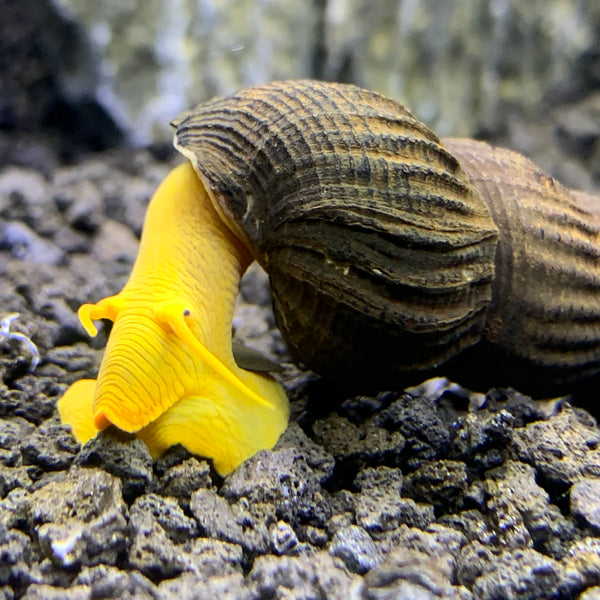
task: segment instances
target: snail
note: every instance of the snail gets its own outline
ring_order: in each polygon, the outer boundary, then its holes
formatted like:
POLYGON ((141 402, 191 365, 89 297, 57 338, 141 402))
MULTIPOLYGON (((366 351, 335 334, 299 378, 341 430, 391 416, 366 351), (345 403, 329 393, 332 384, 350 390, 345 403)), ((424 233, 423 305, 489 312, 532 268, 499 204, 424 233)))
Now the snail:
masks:
POLYGON ((265 84, 200 105, 173 122, 175 147, 189 160, 170 173, 149 203, 139 253, 128 283, 119 294, 79 308, 80 319, 89 333, 95 335, 94 319, 115 321, 97 379, 73 383, 59 402, 60 415, 82 443, 111 424, 140 436, 155 457, 175 442, 212 459, 216 470, 225 475, 258 450, 272 447, 287 425, 289 407, 283 388, 267 374, 247 371, 237 366, 231 347, 233 305, 241 275, 254 259, 268 272, 277 323, 292 355, 305 366, 357 389, 407 385, 439 372, 441 366, 460 376, 481 348, 522 366, 517 378, 531 367, 533 387, 567 383, 600 369, 598 343, 585 326, 596 318, 590 303, 600 279, 588 264, 597 259, 597 215, 563 187, 528 163, 518 172, 522 157, 471 141, 441 140, 402 105, 379 94, 349 85, 302 80, 265 84), (516 297, 513 288, 523 277, 528 290, 516 297), (519 205, 520 189, 533 192, 526 204, 519 205), (540 222, 528 224, 540 198, 540 222), (557 267, 554 252, 557 244, 566 267, 557 267), (559 345, 561 331, 569 341, 559 345))

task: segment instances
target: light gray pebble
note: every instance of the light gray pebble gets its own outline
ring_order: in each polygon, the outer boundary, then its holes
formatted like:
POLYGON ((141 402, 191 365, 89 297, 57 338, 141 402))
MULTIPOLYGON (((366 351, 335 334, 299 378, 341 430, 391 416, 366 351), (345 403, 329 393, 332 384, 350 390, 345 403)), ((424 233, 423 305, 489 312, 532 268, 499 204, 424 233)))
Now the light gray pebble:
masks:
POLYGON ((89 251, 90 241, 88 236, 84 233, 74 230, 68 226, 64 225, 55 231, 51 237, 52 242, 64 252, 69 255, 72 255, 76 253, 86 253, 89 251))
POLYGON ((182 543, 197 535, 197 522, 184 514, 183 510, 174 498, 163 497, 155 494, 146 494, 137 498, 129 509, 129 516, 130 522, 134 528, 139 528, 144 521, 156 521, 174 543, 182 543))
POLYGON ((476 509, 470 509, 456 513, 444 515, 437 520, 439 524, 446 525, 464 534, 468 541, 477 541, 484 545, 489 545, 493 546, 498 544, 498 533, 492 526, 489 521, 488 516, 476 509))
POLYGON ((243 532, 242 544, 245 551, 251 555, 263 554, 267 552, 270 546, 269 529, 273 524, 277 522, 276 507, 271 504, 262 502, 253 503, 244 498, 240 498, 238 502, 233 503, 231 506, 236 523, 242 528, 243 532))
POLYGON ((66 211, 66 217, 70 226, 75 229, 87 233, 94 233, 100 226, 104 219, 102 212, 102 197, 100 192, 96 185, 91 181, 86 179, 80 179, 75 181, 70 186, 62 186, 56 189, 55 194, 55 200, 60 208, 66 211))
POLYGON ((228 501, 224 498, 218 495, 215 491, 208 489, 200 489, 192 494, 190 502, 190 509, 198 524, 200 534, 203 536, 218 539, 236 544, 242 544, 244 541, 244 536, 242 528, 236 521, 236 517, 228 501))
POLYGON ((65 261, 65 254, 61 249, 50 241, 41 237, 24 223, 18 222, 9 222, 0 227, 0 249, 8 250, 14 258, 33 263, 56 266, 65 261))
POLYGON ((138 238, 140 234, 148 203, 161 182, 169 171, 169 164, 160 164, 153 170, 149 165, 141 171, 142 177, 132 177, 117 170, 115 175, 110 182, 105 176, 98 181, 103 193, 104 203, 104 212, 107 217, 124 224, 138 238), (127 192, 126 202, 124 200, 122 190, 126 186, 127 192), (159 177, 152 177, 153 172, 159 177))
POLYGON ((483 565, 483 572, 475 581, 472 589, 474 597, 480 600, 495 600, 499 598, 527 598, 533 600, 545 600, 567 598, 572 597, 583 588, 583 575, 567 571, 561 563, 532 549, 524 549, 503 552, 494 556, 491 560, 483 565))
POLYGON ((92 255, 102 263, 122 262, 129 265, 133 264, 137 255, 139 247, 139 241, 128 227, 114 220, 104 220, 101 224, 92 244, 92 255))
MULTIPOLYGON (((0 463, 0 497, 7 496, 14 490, 21 489, 26 490, 30 490, 34 483, 32 477, 37 479, 37 475, 31 472, 36 470, 25 466, 7 466, 0 463)), ((4 515, 0 513, 0 522, 2 522, 4 515)))
POLYGON ((269 288, 268 275, 258 263, 254 261, 243 276, 240 286, 240 295, 245 302, 252 305, 262 306, 266 306, 270 305, 271 299, 269 288))
POLYGON ((159 586, 161 600, 258 600, 258 597, 251 593, 245 583, 243 575, 239 573, 225 575, 205 577, 192 573, 185 573, 179 577, 163 581, 159 586))
POLYGON ((361 492, 369 495, 373 497, 380 495, 395 495, 400 496, 404 480, 403 472, 398 468, 393 468, 386 466, 379 466, 377 467, 368 467, 360 471, 354 480, 353 485, 361 492))
POLYGON ((487 513, 496 530, 501 543, 508 547, 530 547, 542 548, 552 555, 558 558, 564 554, 564 547, 574 536, 574 526, 566 520, 556 505, 551 504, 549 495, 536 481, 536 473, 532 466, 516 461, 509 460, 501 467, 488 471, 484 484, 487 495, 487 513))
POLYGON ((372 539, 365 530, 352 524, 351 526, 338 530, 329 544, 328 551, 331 555, 342 559, 348 569, 353 572, 361 575, 367 572, 381 561, 382 556, 378 548, 372 539))
POLYGON ((29 586, 26 592, 20 600, 92 600, 92 591, 88 586, 80 585, 75 585, 68 588, 57 587, 46 584, 34 584, 29 586))
POLYGON ((489 544, 485 544, 477 540, 467 542, 456 555, 456 578, 459 583, 471 589, 474 583, 489 567, 488 565, 493 561, 498 553, 497 548, 489 544))
POLYGON ((248 583, 253 592, 255 598, 327 598, 327 600, 351 600, 351 593, 352 585, 358 577, 348 571, 342 561, 324 552, 319 552, 314 555, 293 557, 287 556, 261 556, 256 559, 248 576, 248 583))
POLYGON ((64 345, 82 336, 82 327, 76 312, 67 302, 63 294, 59 294, 56 289, 50 286, 44 286, 41 291, 37 299, 39 303, 39 315, 54 325, 49 331, 51 337, 52 347, 64 345))
POLYGON ((31 527, 32 510, 31 505, 31 493, 21 487, 17 487, 9 492, 0 502, 0 526, 4 526, 8 529, 18 529, 24 531, 29 531, 31 527))
POLYGON ((600 532, 600 478, 584 478, 577 482, 571 487, 570 496, 570 501, 571 511, 574 517, 581 523, 586 526, 591 527, 595 532, 600 532))
MULTIPOLYGON (((16 467, 20 466, 21 462, 21 454, 18 447, 10 447, 8 448, 0 447, 0 466, 9 467, 16 467)), ((0 483, 0 497, 5 495, 7 491, 3 491, 3 487, 0 483)))
POLYGON ((120 553, 124 551, 128 543, 128 533, 127 523, 123 514, 115 509, 105 511, 89 523, 80 522, 74 519, 70 519, 63 523, 46 523, 37 527, 37 537, 41 548, 45 555, 62 567, 75 567, 80 565, 117 564, 120 553))
POLYGON ((316 527, 309 525, 303 527, 303 537, 310 546, 317 548, 321 548, 325 546, 329 541, 329 537, 326 529, 320 527, 316 527))
POLYGON ((456 580, 457 558, 462 548, 466 543, 466 539, 463 534, 449 527, 437 523, 433 523, 424 530, 402 524, 398 529, 392 531, 385 537, 377 541, 378 548, 386 554, 392 553, 401 548, 417 551, 437 560, 438 569, 451 581, 456 580))
POLYGON ((146 519, 133 526, 131 545, 128 553, 130 565, 152 580, 157 581, 174 577, 183 572, 189 564, 183 547, 175 545, 157 521, 146 519))
POLYGON ((427 555, 416 550, 404 548, 399 548, 386 556, 385 560, 368 572, 364 579, 364 585, 366 592, 363 597, 369 600, 394 600, 398 599, 407 600, 437 600, 441 599, 464 600, 471 600, 473 595, 463 586, 454 586, 448 577, 445 561, 427 555))
POLYGON ((546 480, 564 485, 570 485, 583 477, 600 477, 600 431, 589 414, 565 404, 557 414, 544 421, 536 421, 514 431, 512 453, 514 458, 529 464, 534 464, 536 469, 546 480))
POLYGON ((125 515, 125 505, 122 498, 120 481, 106 472, 95 469, 74 469, 61 481, 52 481, 31 494, 31 503, 32 519, 40 546, 45 556, 59 565, 67 567, 83 565, 115 564, 118 557, 127 547, 129 530, 125 515))
POLYGON ((32 582, 32 564, 34 555, 31 540, 27 535, 14 529, 8 530, 2 525, 0 525, 0 586, 9 585, 18 590, 26 587, 32 582))
MULTIPOLYGON (((36 427, 23 418, 19 417, 12 417, 14 418, 0 420, 0 451, 0 463, 9 466, 19 466, 22 464, 21 455, 21 444, 31 435, 36 431, 36 427)), ((4 387, 0 383, 0 390, 4 387)), ((9 389, 6 389, 7 394, 9 389)))
POLYGON ((280 520, 276 523, 273 523, 269 529, 269 536, 273 552, 277 555, 292 554, 298 549, 299 541, 294 529, 287 523, 285 521, 280 520))
POLYGON ((148 579, 138 572, 121 570, 115 567, 100 565, 96 567, 83 568, 74 580, 73 584, 87 586, 91 591, 92 599, 113 600, 161 600, 157 587, 148 579))
POLYGON ((52 234, 62 224, 63 220, 56 204, 51 201, 50 185, 39 173, 32 169, 27 169, 16 167, 7 167, 0 172, 0 216, 8 222, 18 222, 26 225, 44 237, 52 234))
POLYGON ((4 211, 11 203, 11 196, 18 195, 26 199, 28 204, 40 204, 47 200, 48 192, 48 183, 43 176, 32 169, 26 169, 21 167, 11 166, 6 166, 0 173, 0 210, 4 211))
POLYGON ((565 568, 566 572, 576 579, 581 579, 584 586, 595 585, 600 581, 600 539, 593 537, 584 537, 572 543, 568 550, 567 554, 561 561, 565 568))
POLYGON ((65 383, 69 384, 83 377, 82 373, 88 376, 97 373, 101 361, 102 353, 89 347, 86 343, 80 342, 72 345, 54 347, 44 354, 44 362, 54 364, 59 366, 63 369, 70 373, 74 373, 73 379, 66 380, 65 383))
POLYGON ((393 494, 382 495, 374 497, 364 493, 355 495, 355 507, 356 523, 363 528, 376 539, 385 536, 386 532, 393 530, 404 524, 424 529, 436 519, 432 505, 417 503, 411 499, 405 499, 393 494))
POLYGON ((186 570, 192 572, 201 577, 221 576, 239 573, 243 573, 245 563, 243 550, 240 545, 209 538, 196 538, 187 542, 184 546, 186 565, 186 570))

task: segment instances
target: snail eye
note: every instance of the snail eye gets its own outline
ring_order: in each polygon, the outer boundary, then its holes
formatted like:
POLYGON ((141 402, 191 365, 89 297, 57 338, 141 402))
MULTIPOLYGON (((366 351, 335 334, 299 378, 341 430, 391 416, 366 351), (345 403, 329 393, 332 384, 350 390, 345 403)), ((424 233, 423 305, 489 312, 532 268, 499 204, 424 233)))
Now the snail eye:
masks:
POLYGON ((192 314, 191 313, 190 309, 186 309, 188 308, 184 309, 183 314, 184 317, 188 317, 192 314))

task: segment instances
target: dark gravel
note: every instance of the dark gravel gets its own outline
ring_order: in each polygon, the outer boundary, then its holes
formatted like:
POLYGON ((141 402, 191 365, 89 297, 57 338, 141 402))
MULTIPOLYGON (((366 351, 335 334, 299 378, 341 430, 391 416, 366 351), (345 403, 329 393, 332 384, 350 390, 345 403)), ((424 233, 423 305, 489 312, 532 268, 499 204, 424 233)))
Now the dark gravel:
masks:
MULTIPOLYGON (((274 450, 260 452, 223 480, 208 462, 178 446, 154 463, 141 441, 108 430, 81 449, 58 418, 54 404, 69 383, 96 372, 107 333, 89 341, 75 316, 78 305, 120 291, 134 261, 145 205, 170 165, 143 153, 98 155, 75 167, 59 168, 51 181, 26 168, 7 167, 0 171, 0 318, 19 312, 9 329, 35 341, 42 360, 31 374, 31 350, 21 338, 0 337, 0 599, 270 599, 462 599, 467 600, 600 598, 600 432, 592 415, 565 401, 538 403, 514 390, 491 390, 484 399, 453 388, 439 396, 430 386, 332 401, 310 376, 288 365, 281 376, 292 398, 294 420, 274 450)), ((277 361, 288 360, 268 307, 265 276, 255 269, 244 284, 235 324, 238 335, 277 361)))

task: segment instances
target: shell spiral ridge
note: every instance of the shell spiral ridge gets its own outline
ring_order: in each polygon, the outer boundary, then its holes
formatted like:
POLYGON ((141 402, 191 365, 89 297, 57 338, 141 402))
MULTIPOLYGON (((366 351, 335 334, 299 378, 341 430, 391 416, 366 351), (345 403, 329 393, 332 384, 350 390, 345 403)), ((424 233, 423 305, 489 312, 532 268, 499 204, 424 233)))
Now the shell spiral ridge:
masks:
POLYGON ((191 160, 225 220, 269 273, 277 320, 288 345, 298 359, 317 371, 339 374, 355 372, 357 367, 385 372, 425 373, 476 341, 485 323, 486 308, 491 298, 497 231, 488 209, 454 157, 441 144, 438 138, 402 105, 383 96, 349 85, 309 81, 290 81, 249 88, 231 96, 203 104, 176 121, 175 146, 191 160))

